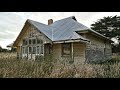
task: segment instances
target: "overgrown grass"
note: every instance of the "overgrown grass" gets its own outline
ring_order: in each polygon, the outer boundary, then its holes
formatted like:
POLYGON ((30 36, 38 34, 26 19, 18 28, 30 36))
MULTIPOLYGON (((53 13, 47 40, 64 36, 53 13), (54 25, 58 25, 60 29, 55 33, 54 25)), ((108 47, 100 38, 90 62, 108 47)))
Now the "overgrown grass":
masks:
POLYGON ((77 66, 78 65, 70 64, 65 64, 58 61, 60 60, 56 60, 38 61, 21 60, 17 60, 16 58, 16 54, 14 53, 0 53, 0 78, 120 78, 120 59, 119 57, 115 57, 111 60, 105 63, 97 64, 81 64, 77 66))

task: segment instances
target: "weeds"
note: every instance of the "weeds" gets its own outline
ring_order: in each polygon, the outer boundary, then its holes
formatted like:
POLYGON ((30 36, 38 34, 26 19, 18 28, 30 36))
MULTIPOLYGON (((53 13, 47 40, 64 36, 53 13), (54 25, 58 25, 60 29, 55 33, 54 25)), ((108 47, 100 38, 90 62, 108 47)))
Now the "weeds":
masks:
POLYGON ((21 60, 16 59, 16 53, 0 53, 0 78, 120 78, 120 59, 115 57, 111 60, 104 63, 96 64, 80 64, 79 66, 72 64, 65 64, 60 62, 60 60, 46 60, 42 61, 36 60, 38 61, 21 60))

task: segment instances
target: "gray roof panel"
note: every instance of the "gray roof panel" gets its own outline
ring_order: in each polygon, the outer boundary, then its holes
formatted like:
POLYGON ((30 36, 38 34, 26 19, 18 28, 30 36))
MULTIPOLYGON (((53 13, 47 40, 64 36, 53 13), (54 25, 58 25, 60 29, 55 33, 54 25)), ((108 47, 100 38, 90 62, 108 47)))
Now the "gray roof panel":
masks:
POLYGON ((47 36, 48 38, 52 40, 52 30, 50 29, 53 29, 49 26, 38 22, 31 20, 27 20, 39 30, 47 36))
POLYGON ((74 16, 66 18, 65 18, 54 22, 53 24, 49 25, 44 24, 31 20, 28 21, 31 23, 43 33, 50 39, 53 41, 66 40, 72 39, 76 39, 89 40, 76 33, 76 31, 89 30, 96 33, 97 34, 103 36, 101 37, 106 37, 102 35, 91 29, 80 23, 76 21, 74 16))

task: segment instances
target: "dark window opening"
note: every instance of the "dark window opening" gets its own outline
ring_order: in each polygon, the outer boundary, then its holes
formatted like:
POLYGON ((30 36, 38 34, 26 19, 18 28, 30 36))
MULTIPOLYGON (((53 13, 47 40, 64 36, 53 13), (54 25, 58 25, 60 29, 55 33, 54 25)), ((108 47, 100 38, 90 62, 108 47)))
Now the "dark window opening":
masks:
POLYGON ((33 53, 32 52, 32 48, 30 46, 29 48, 29 54, 33 53))
POLYGON ((31 39, 29 39, 29 44, 31 44, 31 39))
POLYGON ((24 39, 23 41, 23 45, 27 45, 27 40, 24 39))
POLYGON ((52 48, 51 44, 49 44, 48 43, 46 52, 49 54, 51 54, 52 48))
POLYGON ((41 54, 43 54, 43 45, 41 45, 40 55, 41 54))
POLYGON ((38 38, 37 40, 37 44, 40 44, 40 40, 38 38))
POLYGON ((31 40, 33 41, 33 44, 36 44, 36 39, 31 40))

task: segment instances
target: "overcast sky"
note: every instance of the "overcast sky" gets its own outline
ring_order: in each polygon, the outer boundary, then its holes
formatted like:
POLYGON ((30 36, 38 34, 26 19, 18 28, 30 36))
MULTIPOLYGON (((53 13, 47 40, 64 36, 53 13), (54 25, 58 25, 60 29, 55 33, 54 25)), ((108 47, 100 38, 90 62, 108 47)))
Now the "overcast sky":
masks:
POLYGON ((116 15, 120 16, 120 12, 0 12, 0 46, 1 44, 2 48, 6 48, 6 46, 13 42, 17 37, 23 27, 25 22, 27 19, 31 19, 42 23, 47 24, 48 19, 52 19, 51 18, 55 21, 60 19, 72 16, 75 16, 78 22, 79 22, 87 26, 88 27, 90 27, 90 25, 99 19, 104 17, 105 16, 112 16, 116 15))

